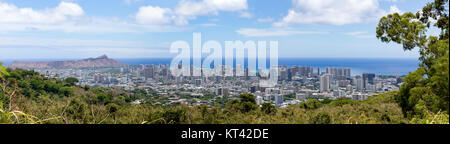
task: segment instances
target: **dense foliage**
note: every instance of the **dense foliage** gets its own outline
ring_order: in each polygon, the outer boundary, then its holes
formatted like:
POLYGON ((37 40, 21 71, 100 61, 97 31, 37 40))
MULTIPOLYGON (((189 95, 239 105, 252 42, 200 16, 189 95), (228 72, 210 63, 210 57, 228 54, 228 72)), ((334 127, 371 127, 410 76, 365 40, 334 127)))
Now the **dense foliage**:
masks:
POLYGON ((421 61, 417 70, 411 73, 403 79, 404 84, 401 86, 398 97, 395 98, 401 107, 405 117, 412 118, 416 118, 420 119, 426 117, 431 113, 449 113, 449 27, 448 4, 449 0, 436 0, 428 4, 420 11, 415 14, 409 12, 402 14, 395 13, 381 18, 377 28, 377 37, 383 42, 395 42, 403 45, 404 50, 411 50, 415 48, 419 48, 420 56, 419 60, 421 61), (439 36, 435 36, 428 33, 428 30, 440 30, 439 36))

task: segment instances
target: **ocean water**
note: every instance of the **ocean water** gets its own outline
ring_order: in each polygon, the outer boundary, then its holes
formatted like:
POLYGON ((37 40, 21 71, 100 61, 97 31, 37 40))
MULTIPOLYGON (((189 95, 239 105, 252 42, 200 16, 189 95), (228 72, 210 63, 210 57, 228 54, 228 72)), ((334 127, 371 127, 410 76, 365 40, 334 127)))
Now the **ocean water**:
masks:
MULTIPOLYGON (((310 66, 314 67, 315 73, 319 67, 323 73, 326 67, 342 67, 351 68, 352 75, 357 75, 361 74, 365 72, 370 73, 374 73, 378 75, 396 75, 397 73, 400 75, 405 75, 416 70, 418 67, 419 60, 413 58, 407 59, 400 59, 374 58, 279 58, 278 62, 280 66, 281 65, 287 65, 288 67, 295 66, 310 66)), ((131 59, 115 59, 125 64, 133 65, 146 64, 153 64, 157 65, 162 64, 170 64, 172 58, 135 58, 131 59)), ((19 60, 22 61, 56 61, 51 59, 30 59, 28 60, 19 60)), ((0 60, 6 66, 14 60, 0 60)), ((69 60, 67 59, 57 59, 60 60, 69 60)))

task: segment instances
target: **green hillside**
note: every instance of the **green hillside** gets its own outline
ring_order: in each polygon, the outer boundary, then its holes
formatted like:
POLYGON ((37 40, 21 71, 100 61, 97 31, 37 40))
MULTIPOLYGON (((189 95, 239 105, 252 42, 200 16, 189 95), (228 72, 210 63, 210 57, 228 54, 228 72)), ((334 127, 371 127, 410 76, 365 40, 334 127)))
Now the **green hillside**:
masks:
POLYGON ((76 79, 67 79, 63 81, 55 79, 48 79, 35 72, 19 69, 3 69, 2 73, 1 94, 1 100, 0 123, 37 123, 44 124, 48 123, 55 124, 116 124, 120 123, 129 124, 252 124, 358 124, 390 124, 413 123, 448 123, 448 114, 444 113, 435 114, 430 112, 420 119, 414 118, 405 118, 399 105, 395 101, 397 91, 372 97, 364 101, 357 101, 348 99, 319 101, 315 99, 308 100, 298 105, 293 105, 284 109, 279 109, 265 103, 261 108, 256 105, 254 96, 250 94, 242 94, 240 100, 231 100, 224 106, 209 107, 203 106, 190 107, 185 105, 171 106, 162 106, 146 103, 139 105, 133 105, 131 101, 152 96, 151 94, 137 94, 133 91, 126 91, 114 88, 93 88, 77 86, 73 84, 76 79))

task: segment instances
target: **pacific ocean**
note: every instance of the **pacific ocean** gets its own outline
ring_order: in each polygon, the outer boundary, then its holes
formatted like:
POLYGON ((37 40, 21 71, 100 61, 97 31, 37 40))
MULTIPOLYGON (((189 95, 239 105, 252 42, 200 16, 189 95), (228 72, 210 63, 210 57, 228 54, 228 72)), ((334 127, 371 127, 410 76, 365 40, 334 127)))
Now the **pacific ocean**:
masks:
MULTIPOLYGON (((396 75, 397 73, 400 75, 406 75, 410 72, 414 71, 418 68, 419 60, 412 58, 406 58, 402 59, 398 58, 279 58, 278 65, 285 65, 289 67, 294 66, 309 66, 314 67, 314 71, 317 71, 317 68, 321 69, 321 71, 325 71, 325 67, 342 67, 351 68, 352 75, 359 75, 363 73, 374 73, 378 75, 396 75)), ((116 59, 126 64, 132 65, 147 64, 153 64, 157 65, 162 64, 170 64, 172 59, 170 58, 157 58, 153 59, 116 59)))
MULTIPOLYGON (((352 75, 359 75, 363 73, 374 73, 378 75, 396 75, 397 73, 400 75, 406 75, 410 72, 414 71, 418 68, 419 60, 412 58, 279 58, 278 65, 285 65, 289 67, 294 66, 309 66, 314 67, 314 71, 316 72, 318 67, 323 72, 326 67, 342 67, 351 68, 352 75)), ((146 64, 153 64, 157 65, 162 64, 170 64, 172 59, 173 58, 117 58, 117 60, 125 64, 133 65, 146 64)), ((29 59, 27 60, 16 60, 19 61, 45 61, 68 60, 72 59, 29 59)), ((5 63, 2 65, 7 65, 14 60, 1 60, 0 58, 0 62, 5 63)))

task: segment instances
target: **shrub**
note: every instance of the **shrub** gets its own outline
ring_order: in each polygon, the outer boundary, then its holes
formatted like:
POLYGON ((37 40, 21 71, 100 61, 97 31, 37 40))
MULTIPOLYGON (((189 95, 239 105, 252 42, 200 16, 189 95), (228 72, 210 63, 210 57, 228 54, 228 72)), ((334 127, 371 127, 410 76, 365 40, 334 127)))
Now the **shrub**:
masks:
POLYGON ((262 106, 261 110, 266 114, 275 114, 277 111, 276 107, 270 103, 263 103, 262 106))
POLYGON ((70 87, 61 87, 59 90, 59 94, 63 96, 70 96, 74 94, 74 90, 70 87))
POLYGON ((112 103, 109 103, 107 106, 107 108, 109 112, 110 113, 114 113, 120 109, 120 106, 116 104, 112 103))
POLYGON ((246 94, 248 93, 244 94, 240 94, 240 102, 243 103, 248 102, 254 104, 256 104, 256 97, 254 95, 250 94, 246 94))
POLYGON ((178 124, 184 120, 186 118, 184 109, 177 108, 173 108, 165 111, 162 115, 165 124, 178 124))
POLYGON ((316 109, 322 107, 323 104, 321 103, 316 99, 310 99, 306 100, 300 104, 300 108, 307 109, 316 109))
POLYGON ((323 111, 321 112, 320 112, 311 119, 311 123, 316 124, 330 124, 331 122, 331 117, 327 112, 323 111))
POLYGON ((335 100, 330 102, 330 105, 335 106, 342 106, 350 104, 351 106, 351 104, 355 104, 359 102, 358 101, 350 99, 338 99, 340 100, 335 100))

